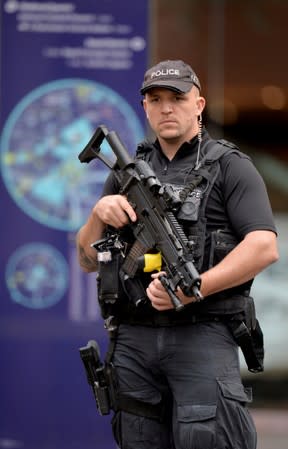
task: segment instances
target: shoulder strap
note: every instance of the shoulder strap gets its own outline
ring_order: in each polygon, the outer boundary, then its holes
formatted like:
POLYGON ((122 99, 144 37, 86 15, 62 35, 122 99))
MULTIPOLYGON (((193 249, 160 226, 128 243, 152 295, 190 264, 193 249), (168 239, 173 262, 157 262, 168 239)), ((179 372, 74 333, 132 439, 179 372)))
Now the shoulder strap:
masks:
POLYGON ((138 144, 135 157, 137 159, 141 159, 147 161, 150 154, 154 147, 154 144, 151 142, 147 140, 145 140, 138 144))
MULTIPOLYGON (((227 152, 238 152, 239 148, 234 144, 224 139, 217 140, 209 140, 204 146, 205 155, 200 162, 198 169, 205 163, 205 165, 209 165, 218 160, 227 152)), ((154 143, 148 140, 144 140, 140 142, 137 148, 135 158, 140 159, 147 160, 149 155, 154 148, 154 143)))
POLYGON ((237 150, 237 147, 224 140, 217 141, 210 139, 205 142, 202 148, 204 155, 197 166, 193 170, 195 176, 190 183, 185 186, 183 190, 180 194, 180 198, 183 203, 190 193, 202 182, 203 178, 210 181, 209 192, 213 185, 219 171, 219 165, 213 170, 214 165, 213 164, 223 156, 228 151, 233 151, 237 150))
POLYGON ((191 192, 202 182, 203 178, 209 182, 208 186, 208 190, 206 190, 206 195, 202 203, 202 214, 204 214, 209 194, 213 186, 219 172, 220 168, 220 164, 214 165, 214 162, 218 161, 223 155, 229 152, 239 152, 237 146, 223 139, 216 141, 212 139, 205 142, 202 150, 204 154, 197 167, 193 169, 195 175, 192 181, 186 185, 180 194, 180 199, 182 203, 183 203, 191 192))
POLYGON ((239 152, 239 150, 237 146, 230 142, 224 139, 219 139, 221 140, 213 140, 209 141, 207 147, 206 152, 204 156, 196 169, 197 170, 205 165, 210 165, 214 162, 218 160, 225 154, 229 152, 239 152))

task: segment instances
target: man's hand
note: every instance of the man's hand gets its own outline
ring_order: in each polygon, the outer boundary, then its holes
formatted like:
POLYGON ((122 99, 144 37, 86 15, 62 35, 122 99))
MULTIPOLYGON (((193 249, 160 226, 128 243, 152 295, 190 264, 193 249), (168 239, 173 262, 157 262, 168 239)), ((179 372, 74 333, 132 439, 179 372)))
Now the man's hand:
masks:
POLYGON ((129 223, 129 219, 134 223, 137 219, 136 213, 130 204, 125 196, 121 195, 108 195, 103 197, 98 201, 94 207, 93 212, 104 224, 113 226, 115 228, 120 228, 124 226, 129 223))
POLYGON ((99 200, 94 207, 87 221, 78 232, 77 237, 77 247, 78 257, 80 265, 85 272, 92 272, 98 270, 98 264, 97 253, 94 248, 91 247, 91 243, 103 237, 106 225, 110 225, 116 228, 119 228, 129 223, 129 219, 133 222, 137 220, 135 212, 125 196, 119 195, 107 195, 99 200))
MULTIPOLYGON (((146 290, 147 295, 150 300, 153 307, 159 311, 163 311, 167 310, 174 309, 171 299, 169 295, 159 279, 159 276, 164 275, 165 277, 166 273, 164 272, 158 272, 160 273, 155 273, 151 275, 152 279, 153 279, 146 290)), ((186 304, 197 301, 194 297, 188 297, 184 295, 179 287, 176 292, 175 292, 182 304, 186 305, 186 304)))

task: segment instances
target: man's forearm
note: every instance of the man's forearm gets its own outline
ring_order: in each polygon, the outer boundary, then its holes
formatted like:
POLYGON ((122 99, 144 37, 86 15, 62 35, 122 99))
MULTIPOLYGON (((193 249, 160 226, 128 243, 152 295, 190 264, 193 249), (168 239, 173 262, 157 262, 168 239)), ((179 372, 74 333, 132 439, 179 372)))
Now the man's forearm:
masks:
POLYGON ((99 219, 96 219, 92 211, 92 213, 86 223, 79 231, 77 235, 76 241, 78 256, 79 263, 82 269, 86 272, 92 272, 97 271, 98 267, 97 255, 97 251, 92 247, 91 249, 91 244, 102 237, 105 226, 99 219))
POLYGON ((202 287, 201 291, 204 297, 226 289, 231 288, 246 282, 253 278, 270 264, 278 261, 278 254, 275 233, 268 231, 257 231, 249 233, 242 242, 217 265, 201 275, 202 283, 202 287))

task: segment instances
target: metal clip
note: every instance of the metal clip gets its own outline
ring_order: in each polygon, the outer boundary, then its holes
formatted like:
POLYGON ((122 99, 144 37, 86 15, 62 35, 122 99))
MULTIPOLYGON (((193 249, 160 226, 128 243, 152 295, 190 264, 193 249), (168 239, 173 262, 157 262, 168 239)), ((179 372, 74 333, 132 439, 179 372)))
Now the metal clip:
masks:
POLYGON ((113 331, 117 330, 118 326, 116 321, 113 322, 113 320, 116 318, 113 316, 109 316, 104 322, 104 328, 109 332, 115 332, 113 331))

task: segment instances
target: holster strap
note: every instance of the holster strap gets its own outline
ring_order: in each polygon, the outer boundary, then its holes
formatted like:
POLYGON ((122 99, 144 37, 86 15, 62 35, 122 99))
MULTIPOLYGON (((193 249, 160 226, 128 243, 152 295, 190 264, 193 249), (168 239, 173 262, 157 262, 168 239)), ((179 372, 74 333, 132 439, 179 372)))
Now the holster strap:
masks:
POLYGON ((243 321, 233 320, 229 320, 227 324, 231 331, 237 343, 241 349, 244 357, 247 364, 248 370, 253 373, 261 372, 264 370, 263 363, 264 354, 263 343, 263 338, 261 342, 261 337, 262 333, 259 325, 257 329, 257 336, 252 337, 251 333, 246 325, 243 321))

